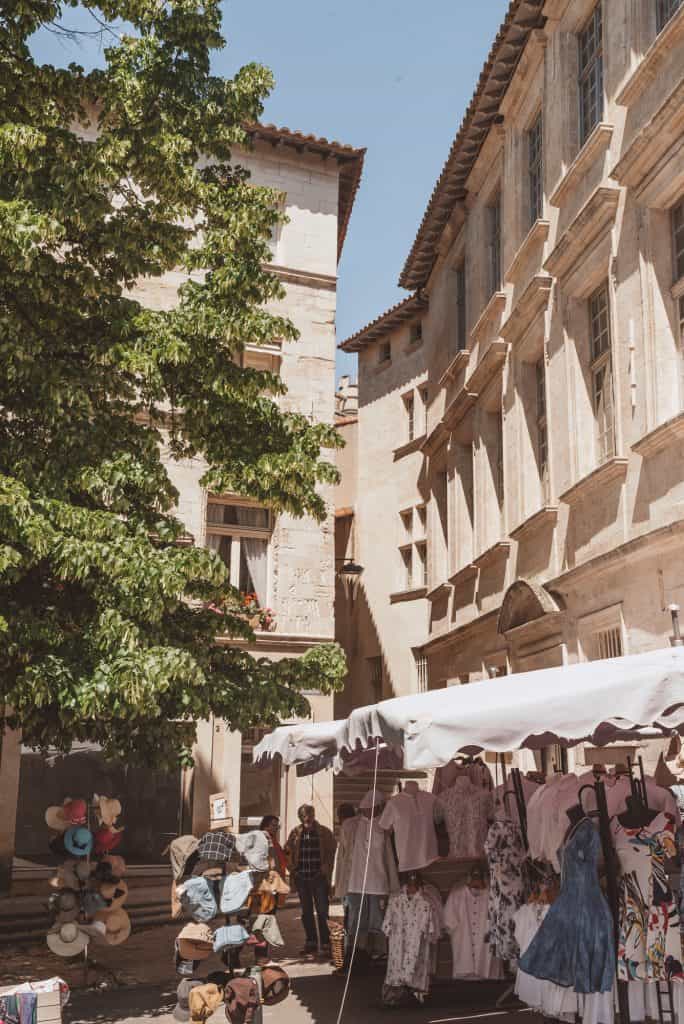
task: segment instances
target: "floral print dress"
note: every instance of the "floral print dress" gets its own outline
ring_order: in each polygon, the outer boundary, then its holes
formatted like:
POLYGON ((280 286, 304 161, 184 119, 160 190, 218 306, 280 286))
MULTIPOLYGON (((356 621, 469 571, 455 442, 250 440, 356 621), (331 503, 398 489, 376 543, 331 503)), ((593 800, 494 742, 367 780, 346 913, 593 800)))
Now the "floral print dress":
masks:
POLYGON ((426 994, 430 988, 431 945, 438 940, 441 928, 437 912, 433 902, 419 891, 410 896, 405 889, 390 896, 382 928, 388 939, 388 953, 383 1002, 390 1002, 389 994, 394 990, 407 988, 421 995, 426 994))
POLYGON ((665 870, 665 860, 676 854, 676 830, 673 816, 661 811, 650 824, 640 829, 631 829, 621 825, 617 817, 612 823, 614 842, 621 869, 619 914, 620 922, 618 957, 618 976, 620 980, 649 982, 661 980, 684 982, 678 900, 670 886, 665 870))
POLYGON ((485 938, 495 955, 504 960, 515 960, 519 955, 519 949, 515 934, 514 916, 526 898, 524 865, 526 853, 519 827, 510 820, 496 820, 490 825, 485 844, 485 853, 489 864, 490 878, 488 913, 488 930, 485 938))

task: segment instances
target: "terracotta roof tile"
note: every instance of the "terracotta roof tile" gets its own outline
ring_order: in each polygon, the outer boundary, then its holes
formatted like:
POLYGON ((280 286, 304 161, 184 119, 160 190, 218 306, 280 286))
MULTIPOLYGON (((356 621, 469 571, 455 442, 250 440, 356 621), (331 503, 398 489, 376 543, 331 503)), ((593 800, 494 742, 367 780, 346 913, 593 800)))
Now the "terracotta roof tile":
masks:
POLYGON ((428 300, 418 292, 402 300, 379 316, 354 334, 339 344, 340 349, 351 352, 358 351, 366 345, 376 340, 401 323, 414 317, 417 313, 428 309, 428 300))
POLYGON ((339 166, 338 223, 337 259, 340 259, 356 194, 360 184, 366 150, 336 141, 274 125, 258 123, 246 125, 246 129, 251 138, 270 143, 274 146, 283 145, 301 152, 308 152, 320 155, 323 159, 334 158, 339 166))
POLYGON ((473 96, 465 114, 439 178, 434 188, 421 223, 399 279, 399 285, 412 290, 424 286, 435 262, 437 242, 457 202, 465 198, 465 182, 475 162, 507 88, 531 30, 541 24, 541 10, 545 0, 511 0, 506 17, 500 28, 481 73, 473 96))

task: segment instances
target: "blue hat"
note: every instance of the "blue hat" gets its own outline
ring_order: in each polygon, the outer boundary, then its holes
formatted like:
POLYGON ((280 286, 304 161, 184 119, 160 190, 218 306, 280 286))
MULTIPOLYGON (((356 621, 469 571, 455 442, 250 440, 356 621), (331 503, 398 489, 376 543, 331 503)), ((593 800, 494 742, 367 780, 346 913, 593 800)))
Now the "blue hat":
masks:
POLYGON ((93 836, 90 830, 82 826, 73 826, 66 831, 64 835, 64 844, 68 852, 77 857, 81 857, 89 855, 92 850, 93 844, 93 836))
POLYGON ((218 953, 223 949, 227 947, 236 947, 244 945, 249 936, 248 931, 241 925, 237 924, 235 925, 223 926, 216 931, 214 937, 214 951, 218 953))
POLYGON ((227 914, 233 913, 240 909, 246 901, 252 888, 252 879, 250 871, 244 872, 233 872, 225 877, 221 894, 220 907, 221 912, 227 914))
POLYGON ((183 907, 196 922, 207 922, 213 919, 219 912, 213 890, 207 879, 201 876, 196 876, 190 878, 176 890, 183 907))

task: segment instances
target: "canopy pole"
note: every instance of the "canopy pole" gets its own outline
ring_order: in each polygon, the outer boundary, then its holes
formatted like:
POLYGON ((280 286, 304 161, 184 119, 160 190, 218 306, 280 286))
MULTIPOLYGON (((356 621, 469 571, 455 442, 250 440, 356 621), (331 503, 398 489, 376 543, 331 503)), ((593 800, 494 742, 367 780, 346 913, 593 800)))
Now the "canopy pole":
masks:
MULTIPOLYGON (((619 949, 619 897, 617 879, 617 860, 610 829, 610 818, 608 813, 604 781, 598 780, 594 785, 598 810, 599 830, 602 846, 606 875, 608 899, 613 921, 616 963, 619 949)), ((621 1024, 631 1024, 628 991, 628 983, 617 979, 618 1009, 621 1024)))

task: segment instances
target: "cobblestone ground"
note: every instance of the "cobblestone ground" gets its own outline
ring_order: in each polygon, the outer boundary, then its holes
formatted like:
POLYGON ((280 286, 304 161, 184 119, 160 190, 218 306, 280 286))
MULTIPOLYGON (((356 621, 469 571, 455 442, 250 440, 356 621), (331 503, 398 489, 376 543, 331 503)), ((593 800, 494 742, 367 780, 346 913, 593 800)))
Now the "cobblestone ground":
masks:
MULTIPOLYGON (((172 1016, 177 981, 172 964, 173 941, 181 925, 172 924, 134 932, 126 943, 116 947, 97 947, 96 963, 86 972, 82 961, 71 962, 52 955, 43 942, 3 951, 0 978, 2 985, 60 974, 72 988, 71 1000, 64 1012, 64 1024, 177 1024, 172 1016)), ((367 1024, 386 1014, 418 1024, 479 1024, 511 1024, 513 1015, 521 1018, 517 1024, 537 1024, 537 1019, 526 1011, 515 1013, 497 1011, 494 1004, 500 988, 493 992, 487 985, 460 986, 459 990, 435 988, 428 1003, 390 1012, 382 1011, 379 1000, 383 976, 382 967, 356 971, 350 984, 342 1024, 367 1024)), ((297 906, 289 906, 278 915, 286 947, 274 959, 287 970, 293 984, 288 1000, 273 1008, 264 1007, 264 1024, 336 1024, 345 981, 332 974, 332 966, 324 963, 304 964, 297 961, 297 951, 302 944, 303 936, 297 906)), ((202 964, 202 974, 223 966, 213 957, 202 964)), ((220 1010, 210 1021, 214 1024, 227 1021, 220 1010)))

